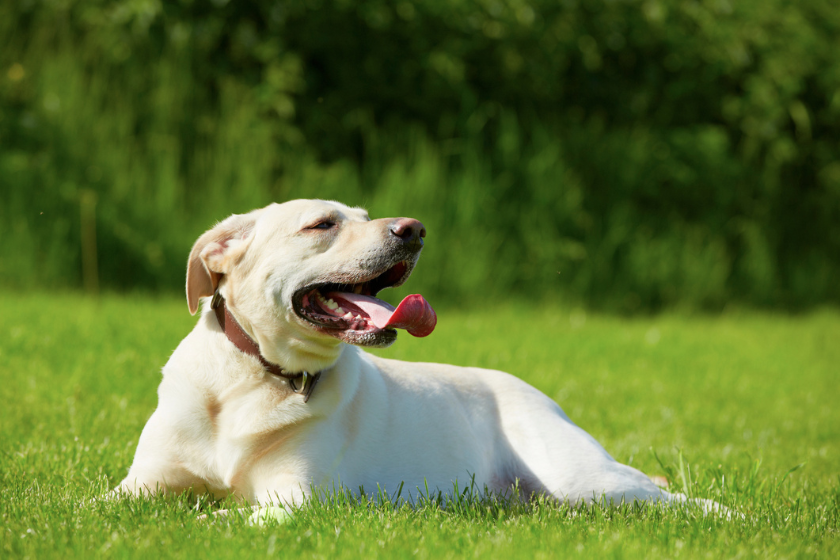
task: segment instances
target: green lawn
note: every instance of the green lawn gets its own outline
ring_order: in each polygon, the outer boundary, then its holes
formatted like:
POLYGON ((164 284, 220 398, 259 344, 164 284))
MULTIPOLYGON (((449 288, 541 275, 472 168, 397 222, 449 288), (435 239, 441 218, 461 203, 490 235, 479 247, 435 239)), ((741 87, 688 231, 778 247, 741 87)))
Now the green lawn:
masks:
POLYGON ((154 408, 160 367, 194 322, 181 299, 106 297, 98 303, 73 295, 0 295, 0 396, 2 400, 0 447, 2 557, 80 557, 247 557, 268 555, 333 557, 590 556, 594 557, 705 556, 840 557, 840 410, 840 312, 828 310, 797 317, 753 312, 732 313, 719 317, 676 315, 629 319, 587 314, 566 308, 517 305, 458 311, 439 310, 439 328, 427 339, 413 339, 402 332, 396 345, 378 353, 398 359, 448 362, 506 370, 526 380, 556 400, 576 423, 597 438, 614 457, 652 474, 669 475, 672 486, 724 502, 745 515, 728 520, 700 517, 692 510, 593 509, 575 512, 543 502, 521 507, 467 499, 443 509, 429 505, 393 509, 361 503, 319 503, 299 512, 295 521, 281 527, 251 528, 243 520, 200 522, 195 511, 220 507, 194 498, 90 502, 120 480, 129 467, 140 431, 154 408), (690 467, 680 471, 680 451, 690 467), (805 464, 785 478, 790 468, 805 464))

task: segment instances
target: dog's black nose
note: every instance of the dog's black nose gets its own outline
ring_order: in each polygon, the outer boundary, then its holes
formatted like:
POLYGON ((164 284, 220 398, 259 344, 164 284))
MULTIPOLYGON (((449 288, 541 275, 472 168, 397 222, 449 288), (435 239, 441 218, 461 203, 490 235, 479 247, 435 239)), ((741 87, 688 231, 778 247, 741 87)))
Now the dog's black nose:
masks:
POLYGON ((426 235, 426 230, 422 223, 416 219, 406 218, 397 218, 390 225, 390 232, 395 236, 399 238, 404 242, 411 245, 416 245, 418 249, 424 244, 422 240, 426 235))

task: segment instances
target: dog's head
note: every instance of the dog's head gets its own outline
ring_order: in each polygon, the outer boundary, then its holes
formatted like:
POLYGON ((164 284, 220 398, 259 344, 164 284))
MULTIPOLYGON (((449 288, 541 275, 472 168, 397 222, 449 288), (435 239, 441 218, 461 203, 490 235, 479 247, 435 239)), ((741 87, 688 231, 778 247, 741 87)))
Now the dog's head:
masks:
POLYGON ((416 336, 426 336, 434 327, 436 319, 433 311, 420 295, 409 296, 395 309, 375 296, 382 289, 400 285, 408 278, 420 255, 426 230, 419 221, 407 218, 370 219, 364 210, 329 201, 315 200, 294 200, 228 218, 201 236, 194 245, 188 261, 186 289, 190 313, 196 313, 200 298, 211 296, 218 289, 226 299, 228 307, 249 335, 257 341, 265 358, 291 371, 323 369, 338 358, 341 342, 364 346, 388 346, 396 340, 396 328, 404 328, 416 336))

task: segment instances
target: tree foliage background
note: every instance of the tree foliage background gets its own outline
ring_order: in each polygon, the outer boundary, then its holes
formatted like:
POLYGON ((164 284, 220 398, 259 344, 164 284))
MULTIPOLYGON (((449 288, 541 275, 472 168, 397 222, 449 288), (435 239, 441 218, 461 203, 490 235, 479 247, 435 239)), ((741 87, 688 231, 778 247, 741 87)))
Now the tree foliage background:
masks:
POLYGON ((218 219, 275 201, 314 196, 367 206, 375 216, 409 215, 425 221, 430 233, 422 264, 411 283, 412 290, 450 301, 506 295, 558 297, 619 311, 654 310, 669 306, 717 309, 729 302, 788 308, 840 302, 840 10, 835 0, 460 0, 171 0, 22 0, 0 4, 0 266, 0 284, 14 288, 75 288, 82 284, 80 205, 94 199, 99 280, 105 289, 181 290, 187 251, 195 238, 218 219))

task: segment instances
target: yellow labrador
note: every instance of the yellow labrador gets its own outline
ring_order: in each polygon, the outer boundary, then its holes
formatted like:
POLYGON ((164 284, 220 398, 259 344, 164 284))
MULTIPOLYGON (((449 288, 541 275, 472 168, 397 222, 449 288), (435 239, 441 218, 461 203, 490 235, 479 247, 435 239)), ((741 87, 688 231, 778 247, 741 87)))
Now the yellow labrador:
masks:
MULTIPOLYGON (((189 309, 194 314, 205 297, 204 311, 192 332, 179 345, 164 368, 157 409, 144 427, 130 472, 115 491, 133 493, 193 489, 237 497, 253 504, 300 504, 315 488, 346 488, 353 492, 381 490, 411 500, 427 490, 451 494, 456 482, 507 494, 516 483, 524 495, 543 494, 571 504, 596 500, 684 502, 686 497, 661 490, 642 472, 615 461, 598 442, 571 421, 555 402, 519 379, 503 372, 430 363, 409 363, 376 357, 361 350, 363 346, 382 347, 394 343, 399 327, 419 337, 432 332, 436 314, 420 295, 409 296, 396 309, 375 297, 380 290, 404 283, 418 260, 426 231, 420 221, 404 218, 370 220, 366 211, 330 201, 296 200, 229 217, 198 238, 188 260, 186 290, 189 309)), ((705 509, 714 509, 712 502, 701 502, 705 509)))

